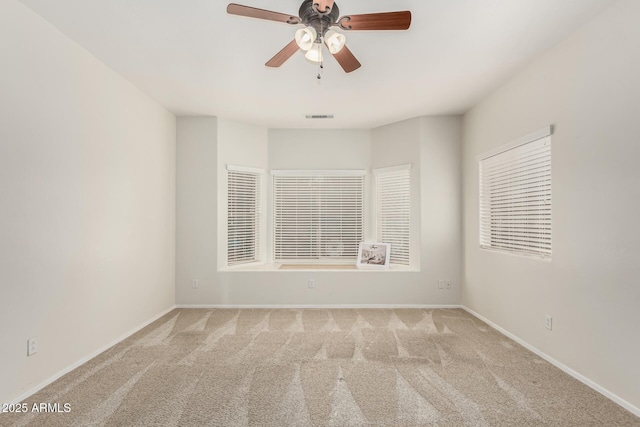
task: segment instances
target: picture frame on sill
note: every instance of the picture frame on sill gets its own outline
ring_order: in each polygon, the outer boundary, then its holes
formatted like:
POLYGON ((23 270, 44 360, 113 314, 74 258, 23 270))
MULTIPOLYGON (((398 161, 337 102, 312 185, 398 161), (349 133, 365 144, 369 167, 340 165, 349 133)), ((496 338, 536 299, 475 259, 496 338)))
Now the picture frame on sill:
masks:
POLYGON ((370 243, 360 242, 358 250, 358 255, 356 264, 357 268, 368 269, 389 269, 390 253, 390 243, 370 243))

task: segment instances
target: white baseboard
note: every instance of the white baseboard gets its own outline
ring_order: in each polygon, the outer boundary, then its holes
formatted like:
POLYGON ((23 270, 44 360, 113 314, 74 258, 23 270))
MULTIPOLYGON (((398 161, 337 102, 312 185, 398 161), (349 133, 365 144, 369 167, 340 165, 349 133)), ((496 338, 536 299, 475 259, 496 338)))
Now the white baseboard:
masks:
POLYGON ((483 321, 496 330, 529 350, 566 373, 593 389, 616 403, 636 415, 640 417, 640 408, 636 407, 630 403, 608 390, 550 356, 494 323, 488 319, 465 306, 461 306, 465 311, 483 321))
POLYGON ((177 307, 174 305, 165 310, 159 314, 132 329, 113 341, 88 355, 82 358, 71 365, 58 372, 46 380, 14 399, 10 404, 16 404, 21 402, 55 381, 64 375, 75 369, 132 335, 160 318, 175 309, 177 307))
POLYGON ((307 305, 303 304, 285 305, 279 304, 267 305, 221 304, 178 304, 176 308, 222 309, 311 309, 362 309, 369 308, 386 309, 407 308, 430 309, 464 308, 460 305, 434 305, 412 304, 319 304, 307 305))

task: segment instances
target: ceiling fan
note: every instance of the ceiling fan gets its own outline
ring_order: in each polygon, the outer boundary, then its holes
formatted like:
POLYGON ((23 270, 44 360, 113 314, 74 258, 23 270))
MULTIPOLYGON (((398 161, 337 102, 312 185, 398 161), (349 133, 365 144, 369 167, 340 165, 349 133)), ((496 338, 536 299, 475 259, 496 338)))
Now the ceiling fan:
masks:
POLYGON ((304 0, 299 10, 299 16, 295 16, 232 3, 227 6, 227 13, 237 15, 286 23, 292 25, 305 25, 297 30, 294 39, 264 65, 271 67, 279 67, 300 49, 306 52, 305 57, 311 61, 322 64, 323 59, 323 42, 345 72, 349 73, 359 68, 361 64, 345 45, 346 36, 330 28, 335 26, 344 31, 365 30, 407 30, 411 23, 411 12, 407 11, 361 14, 340 16, 338 5, 332 0, 304 0))

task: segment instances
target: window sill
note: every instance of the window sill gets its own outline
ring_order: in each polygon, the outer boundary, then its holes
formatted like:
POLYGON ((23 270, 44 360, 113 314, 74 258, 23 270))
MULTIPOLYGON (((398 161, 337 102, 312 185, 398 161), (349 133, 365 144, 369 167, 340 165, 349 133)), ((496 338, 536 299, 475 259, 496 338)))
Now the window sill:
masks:
POLYGON ((530 253, 496 248, 488 246, 480 246, 481 251, 483 251, 501 254, 513 256, 546 262, 551 262, 552 260, 551 255, 546 255, 530 253))
POLYGON ((388 269, 366 268, 358 268, 354 265, 350 264, 344 265, 324 265, 326 264, 310 265, 307 264, 303 265, 288 264, 270 263, 265 263, 263 264, 248 264, 228 267, 219 269, 220 272, 280 272, 284 273, 293 272, 339 272, 343 273, 362 272, 377 272, 381 273, 396 272, 418 272, 421 270, 407 266, 391 265, 388 269))

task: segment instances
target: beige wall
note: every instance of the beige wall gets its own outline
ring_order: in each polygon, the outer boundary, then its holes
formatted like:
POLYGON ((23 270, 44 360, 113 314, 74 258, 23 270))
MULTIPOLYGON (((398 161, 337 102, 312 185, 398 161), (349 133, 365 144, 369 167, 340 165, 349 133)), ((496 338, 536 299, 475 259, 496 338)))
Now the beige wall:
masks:
POLYGON ((462 162, 461 158, 462 118, 457 116, 445 117, 422 117, 420 124, 421 128, 420 163, 421 220, 421 263, 425 278, 430 287, 436 286, 434 282, 437 278, 451 279, 453 288, 450 292, 455 302, 460 303, 463 288, 462 271, 463 260, 462 253, 462 162))
POLYGON ((371 130, 312 130, 290 129, 270 129, 269 134, 269 145, 268 149, 269 165, 270 169, 369 169, 371 161, 371 130))
POLYGON ((217 134, 218 120, 214 118, 201 118, 179 117, 177 121, 176 204, 176 262, 175 293, 177 302, 188 300, 192 298, 201 298, 203 293, 209 298, 218 299, 223 297, 216 292, 221 288, 213 285, 217 280, 218 233, 217 190, 218 177, 217 166, 217 134), (198 280, 200 288, 192 289, 191 280, 198 280))
MULTIPOLYGON (((414 118, 374 129, 371 147, 371 168, 375 169, 403 165, 411 165, 410 174, 411 185, 410 196, 411 223, 410 228, 410 267, 421 270, 421 207, 421 161, 421 146, 427 144, 422 144, 421 118, 414 118)), ((371 237, 375 242, 375 195, 373 195, 369 206, 372 219, 372 233, 371 237)), ((372 173, 370 181, 375 179, 372 173)), ((424 267, 432 270, 428 266, 424 267)))
POLYGON ((10 401, 149 320, 174 304, 211 305, 359 305, 464 304, 617 396, 618 400, 640 408, 640 340, 636 339, 640 316, 635 306, 640 297, 638 285, 640 174, 637 169, 640 99, 639 3, 623 0, 529 66, 468 113, 462 123, 460 117, 421 117, 370 130, 273 130, 217 118, 180 118, 176 127, 176 118, 15 0, 0 3, 0 193, 0 292, 0 401, 10 401), (231 272, 218 270, 224 244, 226 163, 269 169, 369 169, 411 162, 415 240, 416 272, 231 272), (553 260, 548 262, 482 251, 477 244, 477 155, 551 123, 557 128, 553 137, 553 260), (40 352, 26 358, 26 339, 39 336, 40 352), (452 291, 437 290, 437 279, 451 279, 452 291), (544 330, 544 314, 554 316, 554 331, 544 330), (316 289, 307 289, 307 279, 315 279, 316 289), (191 279, 199 280, 198 289, 191 288, 191 279))
POLYGON ((443 118, 415 119, 398 124, 371 130, 269 130, 265 142, 263 128, 212 118, 207 119, 179 118, 178 123, 178 247, 176 292, 178 304, 197 305, 362 305, 458 304, 460 300, 461 248, 459 220, 460 216, 460 169, 459 154, 461 139, 460 118, 443 118), (363 169, 391 165, 388 161, 415 164, 415 206, 417 210, 416 225, 424 218, 419 208, 426 206, 439 206, 446 210, 453 209, 458 213, 433 226, 447 225, 441 232, 452 234, 446 245, 433 244, 431 231, 423 232, 422 269, 410 272, 383 272, 361 271, 340 272, 258 271, 217 271, 218 254, 225 241, 216 237, 224 229, 225 199, 224 186, 215 184, 227 162, 257 168, 266 163, 266 169, 363 169), (454 191, 422 191, 421 180, 426 180, 454 191), (423 160, 448 165, 452 169, 434 168, 421 171, 419 164, 423 160), (453 280, 454 288, 449 291, 438 290, 438 278, 453 280), (190 288, 193 278, 201 281, 198 289, 190 288), (313 279, 316 285, 314 289, 307 288, 308 279, 313 279), (241 151, 236 144, 240 139, 244 140, 241 151), (398 144, 411 150, 403 154, 398 144), (456 224, 455 230, 448 226, 452 223, 456 224), (203 121, 211 125, 203 127, 203 121))
POLYGON ((17 1, 0 1, 0 217, 0 402, 9 402, 163 312, 174 304, 175 201, 175 117, 17 1), (32 357, 26 356, 27 338, 39 337, 40 351, 32 357))
POLYGON ((636 407, 640 408, 640 342, 638 338, 640 289, 638 285, 640 252, 640 171, 638 167, 640 124, 640 86, 637 81, 640 74, 640 1, 622 0, 529 66, 468 113, 464 119, 464 208, 465 262, 463 304, 636 407), (553 218, 553 256, 551 262, 479 250, 478 242, 478 188, 476 156, 499 145, 551 124, 556 128, 552 140, 553 218), (554 316, 553 332, 544 328, 545 314, 554 316))

